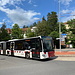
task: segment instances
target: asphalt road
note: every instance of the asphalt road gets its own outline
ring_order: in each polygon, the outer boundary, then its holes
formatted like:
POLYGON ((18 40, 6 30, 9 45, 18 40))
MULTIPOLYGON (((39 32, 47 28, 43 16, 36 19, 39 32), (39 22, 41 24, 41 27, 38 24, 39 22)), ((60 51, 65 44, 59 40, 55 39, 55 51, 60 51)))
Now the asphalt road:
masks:
POLYGON ((5 56, 0 55, 0 75, 75 75, 75 61, 68 61, 54 60, 46 60, 40 61, 41 60, 36 60, 28 59, 30 60, 27 59, 15 57, 5 56))

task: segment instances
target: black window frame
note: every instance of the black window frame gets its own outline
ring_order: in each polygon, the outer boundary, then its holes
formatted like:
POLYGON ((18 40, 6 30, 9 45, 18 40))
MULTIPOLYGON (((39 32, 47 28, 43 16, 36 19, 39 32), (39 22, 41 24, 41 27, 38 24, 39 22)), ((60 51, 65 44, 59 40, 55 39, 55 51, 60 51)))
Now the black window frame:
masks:
POLYGON ((10 42, 6 42, 6 49, 10 49, 10 42))
POLYGON ((24 50, 23 47, 23 42, 19 40, 18 41, 14 41, 14 50, 24 50))
POLYGON ((42 52, 42 48, 41 39, 39 38, 34 38, 30 39, 26 39, 15 41, 14 40, 15 43, 14 50, 30 50, 34 48, 35 48, 35 50, 39 50, 37 51, 42 52), (22 43, 22 47, 24 47, 22 49, 20 48, 21 49, 17 48, 15 47, 17 47, 17 43, 22 43), (37 46, 38 44, 39 42, 39 46, 37 46), (38 42, 38 43, 37 44, 37 42, 38 42), (33 44, 34 44, 34 45, 33 46, 33 44), (37 48, 38 48, 39 49, 37 49, 37 48))

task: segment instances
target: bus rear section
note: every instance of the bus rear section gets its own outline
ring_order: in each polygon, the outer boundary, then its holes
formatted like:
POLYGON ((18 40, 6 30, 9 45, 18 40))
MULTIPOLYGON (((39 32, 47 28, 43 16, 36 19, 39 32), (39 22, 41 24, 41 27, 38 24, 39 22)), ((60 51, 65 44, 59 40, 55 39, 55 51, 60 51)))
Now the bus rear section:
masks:
POLYGON ((5 56, 6 52, 6 43, 7 42, 4 41, 0 42, 0 54, 4 54, 5 56))

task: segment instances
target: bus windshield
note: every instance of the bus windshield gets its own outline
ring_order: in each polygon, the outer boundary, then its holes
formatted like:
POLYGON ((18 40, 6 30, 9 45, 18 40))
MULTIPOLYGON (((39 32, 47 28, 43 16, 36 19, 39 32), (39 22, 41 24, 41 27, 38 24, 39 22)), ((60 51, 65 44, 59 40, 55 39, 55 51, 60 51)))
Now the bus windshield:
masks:
POLYGON ((48 38, 43 38, 43 47, 45 52, 48 52, 52 50, 53 49, 52 46, 52 39, 48 38))

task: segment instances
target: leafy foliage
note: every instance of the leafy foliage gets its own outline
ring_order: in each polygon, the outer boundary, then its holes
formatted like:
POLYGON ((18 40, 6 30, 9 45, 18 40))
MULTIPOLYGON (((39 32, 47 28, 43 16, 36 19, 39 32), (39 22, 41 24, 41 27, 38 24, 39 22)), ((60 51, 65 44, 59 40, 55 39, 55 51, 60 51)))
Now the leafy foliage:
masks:
POLYGON ((30 37, 34 37, 35 35, 35 33, 33 31, 32 33, 30 27, 27 31, 26 37, 27 35, 28 39, 30 37))
POLYGON ((11 39, 10 35, 8 34, 6 29, 4 28, 6 28, 6 24, 4 23, 3 23, 1 28, 0 31, 0 41, 6 41, 10 39, 11 39))
POLYGON ((55 31, 54 31, 52 32, 51 32, 49 36, 53 37, 54 38, 58 38, 59 37, 59 33, 55 31))
POLYGON ((28 28, 28 26, 24 25, 23 28, 28 28))
POLYGON ((56 12, 50 12, 52 13, 48 13, 47 18, 47 24, 49 25, 51 32, 54 31, 56 31, 57 23, 58 20, 56 12))
POLYGON ((75 19, 72 19, 67 22, 68 23, 70 28, 73 29, 75 28, 75 19))
POLYGON ((12 34, 11 34, 13 39, 22 39, 23 37, 22 29, 19 28, 18 24, 14 24, 13 28, 12 29, 12 34))
POLYGON ((37 35, 46 36, 49 34, 49 30, 48 32, 49 28, 47 25, 47 21, 43 20, 41 21, 43 22, 38 22, 37 27, 36 33, 37 35))
POLYGON ((71 42, 71 43, 75 49, 75 19, 72 19, 67 22, 68 23, 70 28, 68 32, 70 32, 69 39, 71 42))

